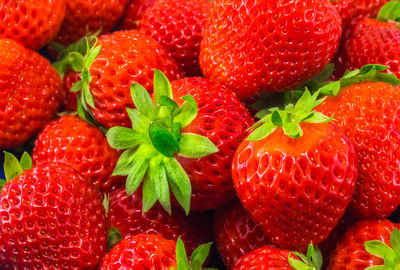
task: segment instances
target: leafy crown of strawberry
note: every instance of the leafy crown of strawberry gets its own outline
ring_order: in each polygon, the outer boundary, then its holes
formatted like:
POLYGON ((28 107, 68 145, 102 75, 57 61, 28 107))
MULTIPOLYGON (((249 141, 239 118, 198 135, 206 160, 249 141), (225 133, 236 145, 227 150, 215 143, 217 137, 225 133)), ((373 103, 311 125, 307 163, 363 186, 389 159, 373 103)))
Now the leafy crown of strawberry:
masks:
POLYGON ((9 181, 17 177, 25 170, 31 169, 32 167, 32 159, 28 153, 24 152, 19 161, 13 154, 12 154, 6 151, 4 151, 4 168, 5 178, 7 179, 0 179, 0 189, 9 181))
POLYGON ((400 22, 400 1, 391 1, 382 6, 377 16, 377 20, 385 22, 387 21, 391 21, 400 22))
POLYGON ((323 262, 322 254, 318 247, 315 247, 311 244, 309 244, 306 255, 304 255, 298 252, 290 252, 288 256, 288 260, 289 264, 293 269, 298 270, 317 270, 321 269, 323 262), (301 260, 297 259, 291 257, 292 253, 300 259, 301 260))
MULTIPOLYGON (((202 267, 205 261, 209 254, 210 248, 212 244, 213 243, 209 243, 201 245, 194 250, 191 256, 191 258, 190 263, 189 263, 187 255, 184 244, 180 237, 179 237, 177 241, 176 250, 177 270, 218 270, 214 268, 204 268, 202 267)), ((170 270, 176 270, 172 266, 170 270)))

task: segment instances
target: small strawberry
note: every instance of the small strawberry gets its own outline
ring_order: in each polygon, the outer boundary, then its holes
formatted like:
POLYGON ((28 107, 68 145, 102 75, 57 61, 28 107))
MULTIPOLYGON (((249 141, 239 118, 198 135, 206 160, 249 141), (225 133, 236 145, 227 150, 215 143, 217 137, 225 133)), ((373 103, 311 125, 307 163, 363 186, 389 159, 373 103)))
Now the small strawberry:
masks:
POLYGON ((326 238, 339 221, 351 199, 357 177, 355 152, 353 147, 345 135, 322 114, 312 110, 317 106, 322 103, 323 99, 317 100, 318 92, 312 95, 306 90, 295 106, 291 104, 287 105, 284 110, 273 108, 254 126, 255 130, 239 147, 235 155, 232 167, 234 184, 240 199, 245 207, 258 223, 262 225, 266 234, 271 240, 273 244, 283 248, 291 248, 303 251, 309 243, 318 244, 326 238))
POLYGON ((340 241, 331 257, 329 267, 328 269, 333 270, 341 269, 346 270, 381 269, 398 269, 400 260, 400 225, 392 223, 387 220, 365 220, 357 223, 347 231, 343 238, 340 241))
POLYGON ((0 39, 8 38, 13 39, 19 42, 29 49, 36 50, 47 44, 57 35, 64 17, 65 11, 65 0, 19 0, 17 1, 0 1, 0 39))
POLYGON ((213 227, 215 243, 219 253, 228 269, 231 269, 239 258, 260 247, 270 244, 269 240, 266 236, 261 225, 256 223, 246 209, 245 210, 239 201, 234 201, 234 202, 222 208, 218 209, 214 212, 213 227))
POLYGON ((178 64, 184 72, 186 76, 196 76, 201 75, 199 63, 200 44, 211 4, 209 0, 159 0, 150 8, 145 11, 139 25, 139 30, 144 33, 152 37, 167 49, 170 55, 178 64))
POLYGON ((123 30, 127 30, 136 29, 138 26, 139 22, 142 18, 145 11, 152 6, 158 1, 156 0, 128 0, 128 2, 125 15, 123 19, 121 27, 123 30))
POLYGON ((200 65, 204 75, 209 79, 225 85, 234 91, 240 99, 246 99, 260 92, 274 92, 287 90, 300 84, 321 72, 325 66, 329 63, 338 47, 341 31, 341 20, 338 13, 329 0, 298 0, 294 1, 272 0, 249 1, 235 0, 230 1, 214 0, 212 6, 202 41, 200 55, 200 65))
POLYGON ((96 269, 106 251, 106 243, 105 216, 100 194, 97 189, 93 188, 80 174, 68 166, 58 163, 42 163, 30 169, 32 162, 27 154, 23 155, 20 162, 9 153, 5 153, 5 169, 8 182, 3 187, 1 193, 0 214, 1 218, 0 229, 0 269, 96 269))
POLYGON ((31 137, 35 135, 54 117, 63 98, 62 82, 56 71, 45 58, 35 52, 25 48, 21 44, 9 39, 0 39, 0 149, 7 149, 22 145, 31 137))
POLYGON ((100 270, 134 269, 181 270, 201 270, 210 250, 211 243, 200 246, 192 253, 191 262, 188 261, 184 245, 181 239, 176 242, 172 240, 168 240, 160 236, 148 234, 139 234, 139 235, 127 237, 120 242, 105 256, 101 265, 100 270))
POLYGON ((109 145, 104 135, 101 130, 78 117, 70 115, 65 115, 49 123, 39 135, 35 143, 35 147, 33 151, 33 158, 34 164, 45 163, 60 162, 70 166, 86 177, 90 184, 98 188, 103 192, 109 192, 112 186, 122 182, 123 177, 110 177, 117 162, 120 153, 109 145))

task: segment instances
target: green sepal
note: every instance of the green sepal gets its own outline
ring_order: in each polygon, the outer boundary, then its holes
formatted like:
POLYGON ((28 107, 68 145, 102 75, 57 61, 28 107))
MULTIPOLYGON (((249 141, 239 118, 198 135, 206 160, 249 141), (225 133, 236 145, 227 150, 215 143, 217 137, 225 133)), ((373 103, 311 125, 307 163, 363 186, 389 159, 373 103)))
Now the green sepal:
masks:
POLYGON ((150 160, 149 166, 148 177, 152 182, 154 186, 154 191, 156 198, 160 203, 164 210, 170 214, 171 214, 170 191, 168 183, 167 176, 163 161, 164 160, 160 157, 150 160))
POLYGON ((150 138, 153 145, 161 154, 167 157, 173 157, 179 150, 179 143, 173 134, 165 128, 156 124, 150 124, 149 133, 150 138))
POLYGON ((88 123, 99 128, 105 135, 107 131, 107 130, 108 129, 98 123, 94 118, 91 112, 87 110, 84 109, 80 96, 78 94, 77 105, 77 113, 79 117, 88 123))
POLYGON ((19 176, 25 170, 31 169, 32 167, 32 160, 29 154, 25 152, 24 153, 21 158, 20 161, 12 154, 6 151, 3 151, 4 155, 4 167, 5 181, 4 178, 0 184, 0 185, 4 186, 5 185, 4 181, 7 182, 19 176))
POLYGON ((198 109, 197 104, 193 97, 190 95, 188 95, 181 98, 185 100, 185 101, 181 107, 179 114, 174 117, 174 121, 181 123, 181 127, 185 127, 191 123, 197 116, 198 109))
POLYGON ((106 134, 106 135, 109 145, 115 149, 126 149, 134 147, 138 145, 145 140, 145 139, 142 134, 141 134, 137 132, 132 129, 124 127, 111 127, 106 134))
POLYGON ((150 119, 154 117, 155 113, 155 110, 154 105, 151 98, 146 89, 142 86, 136 83, 133 83, 131 87, 131 94, 132 100, 135 106, 139 112, 150 119))
POLYGON ((144 177, 146 174, 148 167, 149 163, 148 159, 144 158, 143 158, 139 156, 135 161, 128 174, 128 176, 126 180, 126 191, 127 195, 130 195, 134 193, 139 187, 142 182, 144 177))
POLYGON ((143 213, 146 213, 148 210, 152 208, 157 201, 157 196, 154 185, 154 179, 149 176, 149 174, 146 174, 146 175, 143 182, 142 193, 142 199, 143 197, 142 203, 142 207, 143 213))
POLYGON ((117 228, 113 226, 109 231, 107 237, 107 250, 110 251, 116 244, 122 240, 122 236, 120 232, 117 228))
POLYGON ((322 267, 323 261, 322 254, 318 247, 315 247, 311 244, 309 244, 306 255, 296 252, 289 252, 288 256, 288 260, 289 264, 293 269, 298 270, 320 270, 322 267), (296 256, 298 258, 292 258, 291 256, 292 254, 296 256))
POLYGON ((154 89, 154 102, 156 105, 159 104, 160 100, 161 97, 164 96, 170 99, 172 99, 172 91, 171 86, 167 78, 160 70, 156 69, 154 69, 154 83, 153 81, 154 89))
POLYGON ((26 170, 31 169, 33 164, 32 163, 32 159, 30 155, 26 152, 25 151, 21 157, 20 161, 20 165, 21 165, 23 171, 26 170))
MULTIPOLYGON (((180 236, 177 241, 176 248, 176 252, 177 270, 217 270, 214 268, 203 268, 203 265, 208 257, 209 253, 212 243, 203 244, 196 248, 192 253, 190 262, 189 262, 183 241, 180 236)), ((171 270, 175 270, 172 266, 171 270)))
POLYGON ((188 259, 184 244, 180 237, 179 237, 177 241, 176 248, 176 256, 177 266, 177 270, 189 270, 190 268, 188 259))
POLYGON ((192 158, 199 158, 218 152, 219 150, 208 138, 203 136, 191 133, 183 133, 180 137, 179 146, 179 150, 178 154, 185 157, 192 158))
POLYGON ((377 16, 377 20, 385 22, 388 21, 393 21, 400 22, 400 1, 391 1, 387 3, 386 3, 380 10, 377 16))

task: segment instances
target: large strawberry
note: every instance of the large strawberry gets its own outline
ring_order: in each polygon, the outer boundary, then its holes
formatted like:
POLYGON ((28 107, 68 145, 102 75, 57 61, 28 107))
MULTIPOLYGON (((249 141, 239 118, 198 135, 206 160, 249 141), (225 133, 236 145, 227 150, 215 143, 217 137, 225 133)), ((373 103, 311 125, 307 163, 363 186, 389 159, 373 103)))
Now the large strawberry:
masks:
POLYGON ((245 208, 251 213, 255 220, 263 226, 266 234, 275 245, 285 248, 304 250, 309 242, 317 244, 328 237, 329 233, 339 221, 351 199, 357 177, 355 151, 353 147, 345 135, 323 115, 312 110, 324 100, 317 100, 318 92, 312 95, 306 90, 295 106, 291 104, 286 106, 285 110, 273 109, 254 126, 255 130, 239 147, 235 155, 232 167, 234 184, 238 194, 245 208))
POLYGON ((181 239, 176 242, 172 240, 168 240, 160 236, 148 234, 140 234, 135 236, 131 236, 124 239, 119 243, 105 256, 101 265, 100 270, 134 269, 146 269, 169 270, 173 269, 180 270, 186 270, 191 269, 196 270, 200 270, 208 255, 210 249, 211 243, 200 246, 193 252, 190 264, 188 261, 184 245, 181 239))
POLYGON ((213 223, 214 238, 216 246, 226 266, 231 269, 239 258, 254 250, 270 243, 263 230, 262 226, 256 223, 251 216, 249 212, 245 209, 243 207, 239 201, 234 201, 234 202, 214 212, 213 223))
POLYGON ((68 166, 58 163, 43 163, 23 172, 22 170, 31 167, 31 161, 25 153, 21 159, 21 165, 12 154, 6 153, 5 168, 7 179, 10 181, 3 186, 1 193, 0 214, 1 218, 0 229, 0 269, 96 269, 106 251, 106 243, 105 214, 104 209, 99 191, 91 186, 80 174, 68 166))
POLYGON ((33 1, 29 0, 21 0, 17 1, 0 1, 0 38, 9 38, 18 41, 28 48, 35 50, 37 50, 48 43, 57 35, 64 17, 65 11, 65 0, 37 0, 33 1))
POLYGON ((234 197, 234 190, 231 178, 231 162, 237 147, 244 138, 253 121, 245 108, 230 90, 201 78, 188 78, 176 81, 171 84, 161 72, 157 70, 154 76, 154 105, 149 95, 142 86, 135 83, 132 87, 132 98, 137 110, 127 109, 132 121, 133 129, 121 127, 115 127, 110 129, 107 134, 110 145, 117 149, 127 149, 121 156, 114 171, 115 175, 128 175, 126 186, 128 194, 132 194, 140 185, 144 176, 143 187, 143 209, 148 210, 158 199, 165 210, 170 211, 169 185, 174 196, 188 213, 190 205, 192 210, 203 210, 216 208, 226 203, 234 197))
POLYGON ((206 215, 199 213, 192 213, 187 217, 181 209, 172 209, 172 215, 168 214, 158 203, 147 212, 143 214, 142 207, 142 199, 141 190, 137 191, 130 196, 126 195, 126 192, 123 188, 112 192, 109 198, 109 203, 107 221, 109 228, 115 227, 120 233, 123 238, 134 235, 141 234, 157 234, 171 240, 177 240, 180 236, 189 252, 193 252, 196 247, 210 240, 209 224, 206 215))
POLYGON ((337 1, 335 0, 331 0, 332 5, 336 8, 342 19, 342 23, 345 28, 351 21, 355 15, 356 11, 356 9, 355 0, 341 0, 337 1))
POLYGON ((338 47, 341 30, 341 20, 336 10, 328 0, 315 1, 311 0, 298 0, 294 1, 278 0, 259 0, 255 1, 243 0, 226 1, 222 0, 213 0, 209 19, 204 32, 200 55, 200 65, 204 75, 211 80, 224 84, 237 93, 239 99, 245 99, 261 91, 283 91, 298 85, 317 74, 329 63, 338 47))
POLYGON ((201 75, 199 63, 200 43, 203 36, 203 32, 207 19, 210 7, 210 1, 206 0, 159 0, 150 8, 145 11, 139 25, 139 30, 144 33, 152 37, 165 47, 171 56, 180 66, 186 76, 196 76, 201 75))
POLYGON ((20 44, 15 41, 8 39, 0 39, 0 144, 0 148, 11 148, 22 145, 31 137, 36 134, 55 116, 58 107, 63 97, 62 82, 56 71, 47 60, 35 52, 25 48, 20 44))
POLYGON ((121 28, 126 30, 131 29, 136 29, 139 23, 139 22, 142 18, 145 11, 152 6, 158 1, 156 0, 128 0, 128 2, 125 15, 124 16, 122 23, 121 28))
POLYGON ((35 147, 33 151, 33 160, 35 164, 43 163, 60 162, 68 165, 80 172, 94 186, 98 188, 103 192, 109 192, 111 187, 120 183, 124 179, 121 177, 110 177, 117 162, 120 153, 109 145, 104 135, 101 130, 78 117, 70 115, 65 115, 48 124, 39 135, 35 143, 35 147))
POLYGON ((331 257, 329 267, 328 269, 333 270, 339 269, 344 270, 385 269, 398 269, 400 260, 400 225, 392 223, 387 220, 366 220, 359 222, 349 229, 340 241, 331 257))

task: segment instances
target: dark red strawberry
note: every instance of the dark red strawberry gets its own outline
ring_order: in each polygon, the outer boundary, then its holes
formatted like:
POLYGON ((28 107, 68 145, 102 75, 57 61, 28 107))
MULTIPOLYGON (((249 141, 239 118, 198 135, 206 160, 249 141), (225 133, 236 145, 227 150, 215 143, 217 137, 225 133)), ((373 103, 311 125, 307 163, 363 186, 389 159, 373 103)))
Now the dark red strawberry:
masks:
POLYGON ((398 224, 394 224, 387 220, 365 220, 357 223, 351 228, 346 233, 340 241, 331 257, 329 267, 328 269, 333 270, 341 269, 346 270, 363 270, 373 266, 381 266, 381 269, 397 269, 399 265, 400 255, 400 231, 399 233, 400 225, 398 224))
POLYGON ((64 110, 69 111, 76 111, 77 109, 77 101, 78 93, 71 92, 70 90, 74 84, 80 80, 80 74, 76 72, 72 71, 68 71, 65 75, 63 79, 64 86, 64 90, 66 94, 66 96, 64 104, 64 110))
POLYGON ((355 10, 357 9, 355 3, 358 0, 341 0, 335 1, 337 0, 331 0, 332 5, 336 8, 342 19, 342 23, 345 28, 351 21, 355 15, 357 11, 355 10))
POLYGON ((144 33, 152 37, 167 49, 170 55, 178 64, 184 72, 186 76, 196 76, 201 75, 199 63, 200 43, 203 36, 203 32, 211 5, 210 1, 206 0, 159 0, 150 8, 145 11, 139 25, 139 30, 144 33))
POLYGON ((147 212, 143 214, 142 207, 142 191, 140 190, 127 197, 125 189, 119 189, 111 193, 109 200, 109 208, 107 218, 109 228, 116 227, 123 238, 134 235, 143 234, 156 234, 162 236, 167 239, 176 240, 181 237, 187 249, 190 253, 194 251, 196 247, 211 240, 209 228, 209 224, 207 216, 201 213, 192 213, 187 217, 181 209, 172 209, 172 215, 168 214, 158 203, 147 212))
POLYGON ((240 99, 245 99, 256 94, 261 91, 273 92, 287 90, 298 85, 321 72, 325 66, 329 63, 338 47, 341 30, 341 20, 338 13, 329 0, 316 1, 312 0, 279 1, 273 0, 248 1, 236 0, 231 1, 215 0, 212 5, 208 22, 204 32, 204 37, 201 45, 200 64, 203 73, 208 79, 224 84, 235 92, 240 99))
POLYGON ((65 11, 65 0, 37 0, 33 1, 29 0, 7 1, 0 1, 0 39, 8 38, 13 39, 21 43, 26 47, 31 49, 36 50, 47 44, 57 35, 64 17, 65 11))
POLYGON ((5 170, 7 176, 21 175, 9 181, 2 189, 1 193, 0 214, 1 218, 0 229, 0 269, 96 269, 106 251, 107 239, 106 241, 105 213, 99 191, 91 186, 80 174, 68 166, 58 163, 42 163, 29 170, 22 172, 23 168, 32 164, 26 156, 21 159, 21 166, 11 154, 6 153, 5 170))
POLYGON ((214 212, 213 225, 215 243, 219 253, 228 269, 231 269, 239 258, 260 247, 270 244, 270 242, 266 236, 261 225, 256 223, 246 209, 245 210, 239 201, 234 201, 234 202, 222 208, 218 209, 214 212))
POLYGON ((31 137, 35 135, 55 116, 57 109, 63 98, 62 82, 57 72, 50 64, 47 60, 35 52, 25 48, 20 44, 12 40, 6 39, 0 39, 0 149, 7 149, 22 145, 31 137))
POLYGON ((104 135, 101 130, 78 117, 70 115, 65 115, 48 124, 40 134, 35 143, 35 147, 33 151, 33 160, 35 164, 57 162, 67 164, 85 176, 92 185, 98 188, 103 192, 109 192, 112 186, 124 181, 124 178, 118 176, 110 177, 118 160, 120 153, 109 145, 104 135))
POLYGON ((128 0, 127 8, 126 11, 122 24, 121 28, 125 30, 136 29, 138 26, 139 22, 142 18, 144 13, 147 9, 155 4, 157 0, 128 0))

